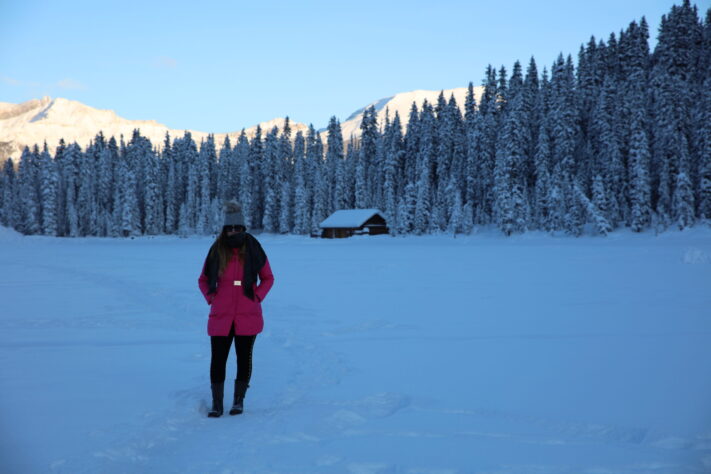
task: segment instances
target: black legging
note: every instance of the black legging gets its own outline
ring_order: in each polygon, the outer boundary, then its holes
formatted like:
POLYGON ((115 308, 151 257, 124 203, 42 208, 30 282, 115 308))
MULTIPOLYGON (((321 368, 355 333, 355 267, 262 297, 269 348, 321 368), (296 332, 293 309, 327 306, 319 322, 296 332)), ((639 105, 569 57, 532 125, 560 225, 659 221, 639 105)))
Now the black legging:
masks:
POLYGON ((223 383, 225 380, 226 363, 228 358, 233 337, 235 341, 235 349, 237 360, 237 380, 249 382, 251 377, 252 363, 252 349, 257 335, 234 335, 234 325, 233 325, 228 336, 211 336, 211 342, 212 354, 210 370, 210 375, 211 383, 223 383))

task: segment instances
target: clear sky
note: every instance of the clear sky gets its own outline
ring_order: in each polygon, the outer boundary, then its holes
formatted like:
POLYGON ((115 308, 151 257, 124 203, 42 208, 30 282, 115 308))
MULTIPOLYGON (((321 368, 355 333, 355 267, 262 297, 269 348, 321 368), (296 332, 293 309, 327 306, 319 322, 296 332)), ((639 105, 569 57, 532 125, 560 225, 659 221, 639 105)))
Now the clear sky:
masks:
MULTIPOLYGON (((577 59, 578 48, 592 36, 604 39, 645 15, 650 27, 651 41, 654 45, 660 18, 682 0, 559 0, 419 1, 362 0, 353 2, 321 1, 178 1, 0 0, 0 102, 20 102, 46 95, 77 100, 96 108, 115 110, 122 117, 135 120, 154 119, 172 128, 216 132, 235 131, 282 115, 322 128, 333 114, 342 120, 355 110, 381 98, 416 89, 439 90, 481 83, 487 64, 510 69, 517 58, 525 65, 534 55, 540 71, 554 61, 560 51, 577 59)), ((703 18, 711 0, 693 1, 703 18)))

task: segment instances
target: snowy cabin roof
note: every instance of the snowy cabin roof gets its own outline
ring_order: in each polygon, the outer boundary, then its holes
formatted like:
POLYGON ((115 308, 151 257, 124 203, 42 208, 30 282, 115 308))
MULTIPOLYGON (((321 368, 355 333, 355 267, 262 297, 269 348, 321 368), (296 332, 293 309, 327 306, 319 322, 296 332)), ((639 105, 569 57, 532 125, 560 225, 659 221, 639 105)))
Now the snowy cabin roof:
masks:
POLYGON ((377 214, 382 217, 382 212, 377 209, 350 209, 335 211, 332 215, 320 223, 319 228, 359 228, 372 217, 377 214))

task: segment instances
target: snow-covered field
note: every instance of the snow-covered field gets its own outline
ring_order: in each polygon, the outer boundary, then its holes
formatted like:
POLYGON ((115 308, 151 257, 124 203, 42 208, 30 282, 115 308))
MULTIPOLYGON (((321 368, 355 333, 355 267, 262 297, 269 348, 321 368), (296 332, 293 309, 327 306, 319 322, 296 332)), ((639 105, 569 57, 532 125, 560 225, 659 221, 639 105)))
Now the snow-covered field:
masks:
MULTIPOLYGON (((0 237, 0 473, 260 472, 337 473, 711 473, 711 229, 699 227, 682 232, 636 235, 623 230, 604 238, 557 238, 535 233, 505 239, 488 233, 467 237, 362 237, 340 240, 260 235, 274 271, 275 285, 264 303, 265 329, 255 343, 253 376, 243 415, 208 419, 210 346, 206 330, 208 308, 196 284, 210 238, 71 239, 23 237, 3 227, 0 237)), ((235 352, 230 353, 225 399, 231 399, 235 352)))

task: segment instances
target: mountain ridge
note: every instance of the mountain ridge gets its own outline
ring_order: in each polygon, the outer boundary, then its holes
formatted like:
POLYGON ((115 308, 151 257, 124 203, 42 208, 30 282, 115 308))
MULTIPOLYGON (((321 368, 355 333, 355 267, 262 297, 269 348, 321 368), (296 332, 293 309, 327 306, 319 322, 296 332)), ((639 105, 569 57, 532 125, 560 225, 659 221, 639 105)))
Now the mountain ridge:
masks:
MULTIPOLYGON (((0 162, 11 157, 18 160, 25 146, 41 145, 46 142, 51 151, 62 138, 68 143, 76 142, 85 148, 100 131, 107 137, 129 137, 137 127, 157 148, 161 148, 167 131, 174 140, 188 130, 198 144, 212 134, 218 147, 228 137, 234 146, 242 130, 225 133, 214 133, 191 130, 172 129, 154 120, 133 120, 120 117, 114 110, 94 108, 81 102, 59 97, 55 98, 46 96, 38 99, 33 99, 17 104, 0 101, 0 162)), ((452 94, 463 112, 466 87, 435 91, 419 90, 400 93, 374 101, 354 111, 340 125, 345 142, 354 137, 359 137, 363 113, 370 105, 375 107, 378 123, 384 124, 386 112, 391 119, 398 113, 405 132, 413 100, 420 108, 425 99, 434 104, 441 92, 447 101, 452 94)), ((279 117, 244 129, 245 133, 250 139, 255 135, 257 127, 261 127, 263 136, 276 126, 281 130, 286 119, 279 117)), ((306 135, 309 126, 303 123, 290 121, 293 137, 299 130, 306 135)), ((475 97, 478 102, 484 87, 474 87, 475 97)), ((318 132, 324 132, 327 128, 321 128, 318 132)))

